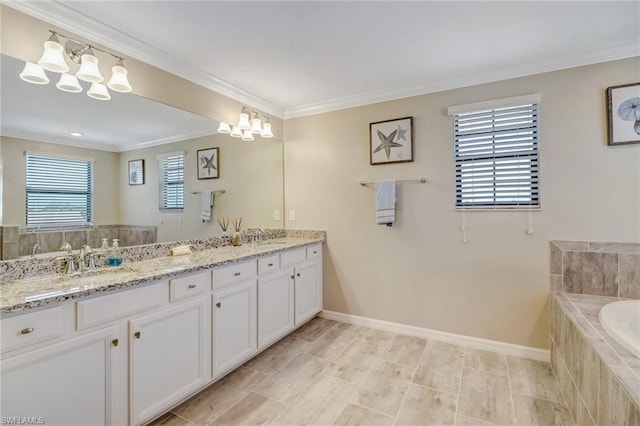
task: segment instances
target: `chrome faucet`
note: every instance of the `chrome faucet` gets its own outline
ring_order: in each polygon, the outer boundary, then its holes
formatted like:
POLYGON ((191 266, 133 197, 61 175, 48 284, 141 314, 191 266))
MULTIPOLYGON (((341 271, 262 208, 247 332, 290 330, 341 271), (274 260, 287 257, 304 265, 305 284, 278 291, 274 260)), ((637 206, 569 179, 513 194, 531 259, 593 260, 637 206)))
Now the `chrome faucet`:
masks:
MULTIPOLYGON (((84 272, 86 269, 86 265, 85 258, 88 254, 89 255, 91 260, 92 250, 90 246, 86 244, 85 244, 80 248, 79 257, 79 268, 80 272, 84 272)), ((95 263, 92 268, 95 269, 95 263)), ((90 264, 90 268, 91 270, 91 266, 90 264)), ((92 263, 91 261, 89 262, 92 263)))
POLYGON ((59 249, 60 250, 65 251, 67 254, 71 254, 72 250, 72 249, 71 245, 67 242, 64 242, 59 249))
POLYGON ((31 258, 34 258, 36 254, 37 251, 41 249, 41 247, 39 243, 35 243, 33 246, 31 256, 31 258))

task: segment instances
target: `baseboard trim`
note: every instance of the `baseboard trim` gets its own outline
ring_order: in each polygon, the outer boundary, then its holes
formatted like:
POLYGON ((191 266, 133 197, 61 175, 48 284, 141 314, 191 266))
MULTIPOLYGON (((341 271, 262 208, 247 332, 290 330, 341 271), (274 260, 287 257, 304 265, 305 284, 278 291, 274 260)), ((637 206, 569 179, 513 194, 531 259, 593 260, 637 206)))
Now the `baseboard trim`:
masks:
POLYGON ((536 360, 550 362, 550 351, 542 349, 479 338, 450 333, 419 327, 398 323, 375 319, 332 311, 324 310, 319 315, 320 317, 341 322, 355 325, 364 326, 375 329, 430 339, 493 352, 536 360))

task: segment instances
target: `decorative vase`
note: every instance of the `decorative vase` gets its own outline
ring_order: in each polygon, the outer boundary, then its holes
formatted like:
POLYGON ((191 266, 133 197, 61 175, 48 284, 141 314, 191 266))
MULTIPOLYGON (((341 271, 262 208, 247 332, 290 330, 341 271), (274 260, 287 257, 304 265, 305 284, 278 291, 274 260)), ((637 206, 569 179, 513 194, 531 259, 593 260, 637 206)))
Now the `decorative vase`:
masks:
POLYGON ((230 239, 233 246, 240 246, 241 244, 241 236, 239 232, 237 232, 233 234, 230 239))

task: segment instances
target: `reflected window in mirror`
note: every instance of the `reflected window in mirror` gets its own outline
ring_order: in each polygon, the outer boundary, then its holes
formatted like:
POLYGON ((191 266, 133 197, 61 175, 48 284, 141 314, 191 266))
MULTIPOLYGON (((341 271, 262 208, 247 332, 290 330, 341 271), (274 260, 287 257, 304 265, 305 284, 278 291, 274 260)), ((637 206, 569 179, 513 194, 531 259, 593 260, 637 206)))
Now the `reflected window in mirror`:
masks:
POLYGON ((26 153, 26 225, 28 229, 39 230, 47 230, 65 228, 86 228, 92 226, 93 216, 93 195, 94 159, 56 157, 45 155, 26 153))
POLYGON ((159 207, 161 211, 182 211, 184 207, 184 151, 158 155, 159 167, 160 203, 159 207))

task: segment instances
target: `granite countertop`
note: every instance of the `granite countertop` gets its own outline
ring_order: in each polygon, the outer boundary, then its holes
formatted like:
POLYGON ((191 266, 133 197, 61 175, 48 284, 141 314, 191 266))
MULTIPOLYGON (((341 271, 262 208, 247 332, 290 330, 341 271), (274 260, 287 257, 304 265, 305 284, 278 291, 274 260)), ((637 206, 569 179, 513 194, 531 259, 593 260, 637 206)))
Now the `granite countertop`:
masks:
POLYGON ((269 240, 261 244, 246 244, 237 247, 226 246, 194 252, 193 254, 184 256, 166 256, 126 263, 118 267, 103 267, 94 271, 76 274, 49 274, 9 281, 0 285, 0 315, 4 316, 66 301, 131 288, 155 281, 250 259, 324 241, 322 237, 286 238, 269 240))

